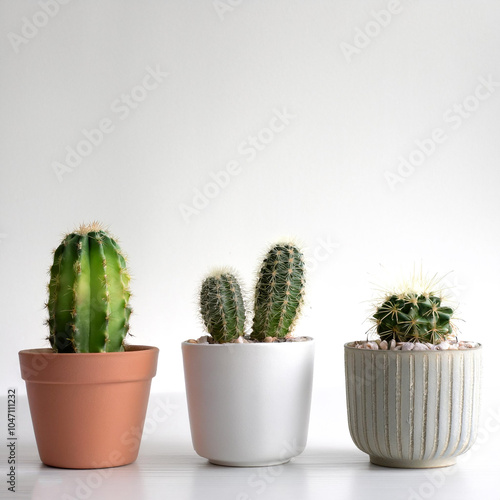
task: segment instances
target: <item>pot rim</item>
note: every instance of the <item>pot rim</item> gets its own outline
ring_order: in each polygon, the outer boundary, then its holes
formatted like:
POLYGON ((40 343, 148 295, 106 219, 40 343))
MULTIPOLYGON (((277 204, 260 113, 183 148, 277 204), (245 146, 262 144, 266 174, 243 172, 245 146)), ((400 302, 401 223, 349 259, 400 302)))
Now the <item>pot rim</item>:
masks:
POLYGON ((265 342, 243 343, 231 343, 233 342, 209 344, 205 343, 201 344, 195 343, 191 343, 187 341, 182 341, 180 345, 203 347, 209 346, 212 347, 217 347, 228 348, 234 346, 248 346, 245 348, 252 348, 249 346, 261 346, 255 348, 262 348, 262 346, 269 346, 267 347, 282 345, 289 345, 304 344, 308 345, 311 343, 315 343, 315 339, 313 337, 305 336, 299 336, 307 339, 308 340, 297 342, 265 342))
POLYGON ((142 345, 134 345, 126 345, 124 351, 114 352, 102 352, 80 353, 63 353, 55 352, 50 348, 36 348, 20 350, 18 354, 38 355, 42 355, 50 357, 65 356, 92 357, 97 356, 111 355, 114 356, 119 355, 123 356, 130 352, 145 351, 153 350, 160 351, 156 346, 142 345))
POLYGON ((42 348, 22 350, 18 353, 21 371, 21 376, 27 383, 60 384, 103 384, 152 380, 156 373, 159 350, 156 346, 134 345, 128 345, 125 351, 119 352, 91 353, 54 353, 51 348, 42 348))
POLYGON ((464 341, 467 342, 474 342, 477 346, 465 349, 431 350, 416 351, 412 350, 408 351, 396 350, 384 350, 380 349, 376 350, 366 349, 360 349, 356 348, 353 344, 360 341, 351 341, 344 344, 345 351, 346 350, 363 351, 377 353, 386 353, 390 352, 404 354, 418 354, 441 353, 456 352, 461 353, 465 352, 481 350, 482 348, 482 344, 478 342, 470 341, 464 341))

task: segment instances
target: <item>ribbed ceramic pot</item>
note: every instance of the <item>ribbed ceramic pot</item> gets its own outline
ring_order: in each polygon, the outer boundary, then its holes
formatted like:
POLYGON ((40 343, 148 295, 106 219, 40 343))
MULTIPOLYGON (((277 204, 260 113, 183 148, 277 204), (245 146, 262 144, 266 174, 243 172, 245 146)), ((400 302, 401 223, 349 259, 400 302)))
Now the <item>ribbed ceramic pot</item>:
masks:
POLYGON ((63 468, 88 469, 121 466, 135 461, 137 457, 148 403, 151 381, 155 374, 159 350, 150 346, 128 346, 124 352, 94 353, 55 353, 50 349, 32 349, 19 351, 19 355, 22 378, 26 381, 28 399, 40 460, 47 465, 63 468))
POLYGON ((467 451, 474 443, 478 429, 481 380, 481 347, 463 350, 423 351, 400 351, 357 349, 352 342, 345 344, 345 365, 348 420, 351 437, 358 448, 368 454, 372 463, 383 466, 409 468, 427 468, 454 465, 457 457, 467 451))
POLYGON ((232 466, 264 466, 281 464, 300 454, 304 450, 307 440, 313 376, 314 354, 314 339, 301 342, 224 344, 195 344, 183 342, 182 347, 188 408, 193 445, 196 452, 214 464, 232 466))

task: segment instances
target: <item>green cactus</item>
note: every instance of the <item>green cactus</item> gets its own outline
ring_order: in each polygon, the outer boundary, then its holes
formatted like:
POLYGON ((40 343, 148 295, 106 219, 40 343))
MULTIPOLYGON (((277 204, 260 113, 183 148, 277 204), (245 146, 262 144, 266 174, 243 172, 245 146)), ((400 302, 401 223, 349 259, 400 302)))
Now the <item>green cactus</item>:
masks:
POLYGON ((129 320, 131 309, 128 304, 131 295, 128 287, 130 279, 126 266, 126 261, 116 241, 96 222, 87 226, 82 225, 79 229, 66 236, 54 253, 54 260, 50 270, 49 297, 47 305, 49 316, 47 323, 50 331, 49 340, 54 351, 63 353, 112 352, 124 350, 123 343, 129 329, 129 320))
POLYGON ((305 265, 302 253, 297 247, 289 243, 280 243, 273 246, 266 255, 262 264, 255 290, 255 310, 251 338, 255 340, 262 341, 267 337, 283 338, 289 334, 293 329, 300 313, 304 297, 305 273, 305 265))
POLYGON ((399 294, 389 294, 373 315, 376 330, 382 340, 389 341, 393 339, 399 342, 418 341, 436 344, 452 335, 453 327, 451 321, 453 314, 452 308, 441 305, 441 298, 434 292, 419 293, 410 290, 399 294))
POLYGON ((245 321, 245 308, 241 288, 235 275, 228 271, 223 270, 214 272, 203 281, 200 293, 200 310, 202 318, 208 331, 214 339, 216 343, 225 343, 236 339, 244 335, 245 321))

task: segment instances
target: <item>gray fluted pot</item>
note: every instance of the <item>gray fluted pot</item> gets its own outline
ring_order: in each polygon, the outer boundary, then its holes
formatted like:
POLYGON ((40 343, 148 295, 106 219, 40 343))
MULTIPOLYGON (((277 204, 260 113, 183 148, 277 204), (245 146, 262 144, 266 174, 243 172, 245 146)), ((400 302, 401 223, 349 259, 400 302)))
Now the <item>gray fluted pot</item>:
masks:
POLYGON ((474 444, 478 428, 481 376, 481 347, 463 350, 429 351, 393 351, 358 349, 350 343, 344 345, 348 418, 351 436, 356 446, 369 455, 371 463, 392 467, 417 468, 442 467, 454 464, 458 456, 464 453, 474 444))

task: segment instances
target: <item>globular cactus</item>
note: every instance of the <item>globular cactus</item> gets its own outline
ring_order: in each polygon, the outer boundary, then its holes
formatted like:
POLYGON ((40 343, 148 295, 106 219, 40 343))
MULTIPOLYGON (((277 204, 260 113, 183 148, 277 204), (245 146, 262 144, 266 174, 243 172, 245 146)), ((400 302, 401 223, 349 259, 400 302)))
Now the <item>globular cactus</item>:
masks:
POLYGON ((393 339, 400 342, 417 341, 435 344, 452 336, 453 327, 451 321, 453 314, 453 308, 442 306, 440 295, 431 292, 419 293, 410 290, 399 294, 389 294, 373 315, 376 330, 381 339, 389 341, 393 339))
POLYGON ((292 332, 302 307, 304 298, 305 274, 305 265, 303 255, 297 247, 290 243, 278 243, 271 248, 264 259, 259 274, 255 290, 255 310, 251 338, 262 342, 266 337, 283 338, 292 332))
POLYGON ((220 271, 216 271, 210 275, 203 281, 200 293, 200 310, 202 318, 208 331, 216 343, 223 343, 230 342, 244 335, 245 321, 245 308, 241 288, 234 274, 225 270, 220 271))
POLYGON ((53 264, 50 269, 49 296, 47 305, 49 316, 47 323, 50 331, 49 340, 54 351, 64 353, 110 352, 124 351, 123 343, 129 329, 129 319, 132 309, 128 306, 130 295, 129 287, 130 276, 127 271, 125 258, 115 240, 96 222, 87 226, 82 225, 79 229, 66 236, 54 253, 53 264))

